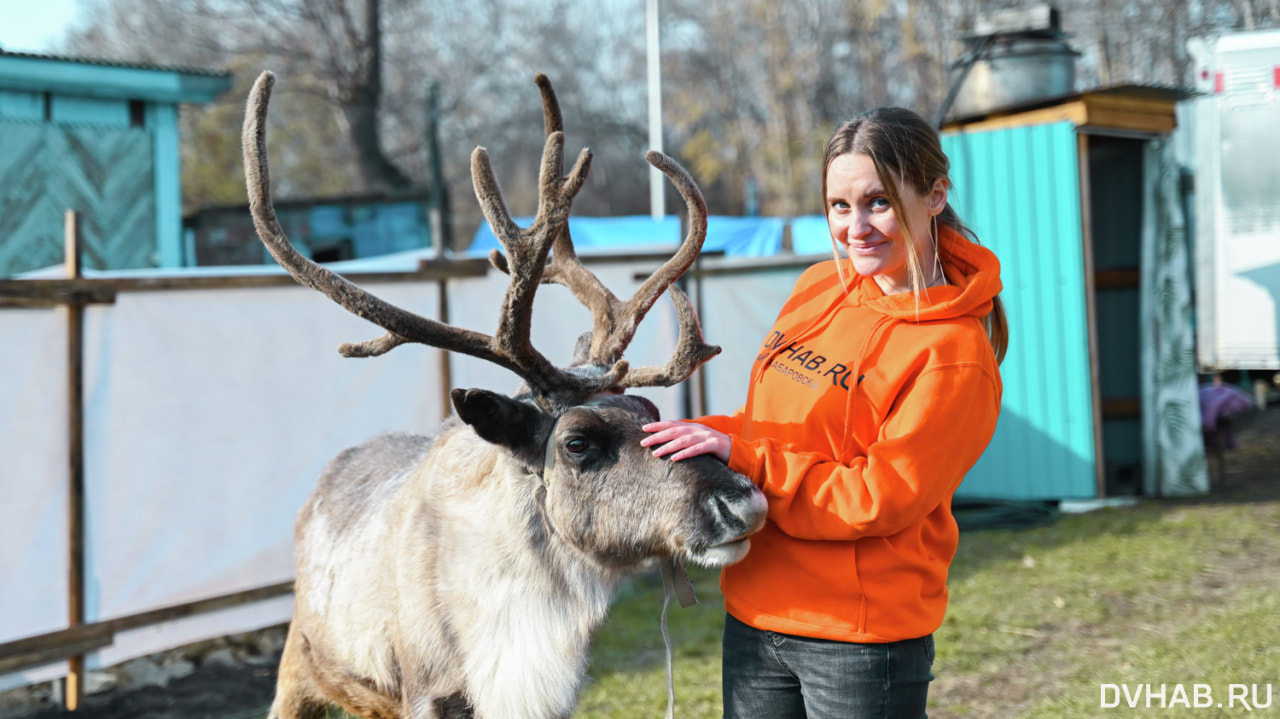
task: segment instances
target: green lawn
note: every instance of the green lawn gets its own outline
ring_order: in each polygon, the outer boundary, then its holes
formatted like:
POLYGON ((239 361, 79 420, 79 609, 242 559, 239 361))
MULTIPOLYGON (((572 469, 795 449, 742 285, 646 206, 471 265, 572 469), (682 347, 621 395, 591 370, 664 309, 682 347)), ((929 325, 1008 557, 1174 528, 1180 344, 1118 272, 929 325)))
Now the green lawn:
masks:
MULTIPOLYGON (((1051 524, 1026 530, 966 532, 952 569, 949 615, 937 635, 938 650, 930 713, 934 719, 952 717, 1244 716, 1280 715, 1280 695, 1258 712, 1227 708, 1230 684, 1257 685, 1258 701, 1266 703, 1267 689, 1280 690, 1280 500, 1255 498, 1246 502, 1146 501, 1136 506, 1063 516, 1051 524), (1119 688, 1111 691, 1118 708, 1101 709, 1103 684, 1121 685, 1135 693, 1139 684, 1164 685, 1167 709, 1160 710, 1158 696, 1148 711, 1144 695, 1133 710, 1119 688), (1215 706, 1180 709, 1177 684, 1192 703, 1196 684, 1209 684, 1215 706)), ((595 719, 662 715, 667 700, 660 623, 662 583, 656 574, 639 576, 627 586, 594 643, 588 685, 576 716, 595 719)), ((701 605, 683 610, 673 603, 669 615, 675 655, 676 716, 688 719, 720 717, 719 634, 723 622, 722 603, 714 573, 693 570, 701 605)))

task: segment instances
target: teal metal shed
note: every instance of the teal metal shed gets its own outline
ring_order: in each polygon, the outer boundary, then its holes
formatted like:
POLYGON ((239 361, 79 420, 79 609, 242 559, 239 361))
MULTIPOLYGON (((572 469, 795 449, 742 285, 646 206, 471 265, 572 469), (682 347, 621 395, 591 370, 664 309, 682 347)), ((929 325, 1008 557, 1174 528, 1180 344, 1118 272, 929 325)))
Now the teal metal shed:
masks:
POLYGON ((1175 102, 1188 96, 1182 91, 1129 86, 1074 95, 1050 104, 954 123, 943 129, 943 144, 952 164, 952 205, 1001 260, 1011 344, 1001 369, 1004 386, 1003 409, 992 444, 957 492, 959 497, 1010 500, 1090 499, 1120 495, 1194 493, 1204 456, 1184 444, 1200 442, 1196 408, 1167 398, 1194 392, 1195 371, 1181 349, 1170 351, 1154 339, 1163 328, 1169 343, 1172 323, 1158 329, 1162 288, 1151 278, 1178 276, 1167 270, 1170 254, 1186 237, 1159 212, 1165 178, 1159 144, 1175 129, 1175 102), (1186 454, 1184 465, 1172 466, 1173 454, 1186 454))
POLYGON ((178 107, 183 103, 208 103, 232 86, 231 73, 0 51, 0 278, 63 261, 63 216, 68 209, 82 213, 86 268, 115 269, 153 266, 172 267, 184 264, 182 232, 178 107))

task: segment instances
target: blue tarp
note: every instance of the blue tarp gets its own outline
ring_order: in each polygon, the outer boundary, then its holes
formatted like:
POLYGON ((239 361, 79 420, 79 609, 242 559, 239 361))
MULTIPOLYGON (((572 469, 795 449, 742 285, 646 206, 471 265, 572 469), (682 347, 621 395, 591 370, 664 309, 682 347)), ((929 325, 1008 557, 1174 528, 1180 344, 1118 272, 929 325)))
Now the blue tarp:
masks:
MULTIPOLYGON (((683 239, 679 217, 669 216, 657 222, 647 216, 627 216, 614 218, 573 217, 568 221, 576 250, 618 250, 631 247, 675 246, 683 239)), ((708 231, 703 251, 722 251, 728 256, 746 257, 775 255, 781 251, 783 230, 788 220, 778 217, 755 217, 711 216, 708 220, 708 231)), ((467 253, 483 255, 500 246, 488 225, 484 222, 477 231, 467 253)), ((514 220, 522 228, 532 223, 533 217, 519 217, 514 220)), ((819 218, 825 236, 825 219, 819 218)), ((829 249, 829 240, 823 249, 829 249)))
POLYGON ((792 251, 795 255, 801 255, 832 254, 832 240, 825 216, 819 215, 809 215, 792 218, 790 222, 791 229, 792 251))
MULTIPOLYGON (((569 227, 575 249, 579 251, 662 245, 677 245, 682 237, 679 217, 669 216, 657 221, 648 216, 624 216, 605 218, 583 217, 570 217, 569 227)), ((502 249, 487 222, 480 225, 468 250, 468 254, 487 255, 491 249, 502 249)), ((528 227, 534 221, 532 216, 512 218, 521 227, 528 227)))
POLYGON ((702 251, 722 251, 728 256, 750 257, 775 255, 781 251, 784 223, 784 218, 776 217, 754 217, 712 216, 708 219, 708 233, 702 251))

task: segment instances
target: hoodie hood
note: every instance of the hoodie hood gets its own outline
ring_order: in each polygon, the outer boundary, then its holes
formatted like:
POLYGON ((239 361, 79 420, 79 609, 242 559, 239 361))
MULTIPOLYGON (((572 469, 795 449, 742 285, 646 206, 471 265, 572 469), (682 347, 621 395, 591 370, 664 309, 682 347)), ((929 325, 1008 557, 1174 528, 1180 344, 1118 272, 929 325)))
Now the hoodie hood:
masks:
POLYGON ((919 302, 915 293, 909 292, 886 296, 871 276, 859 276, 852 293, 856 302, 889 318, 913 322, 960 318, 964 316, 984 317, 992 311, 992 301, 1002 289, 999 262, 994 253, 970 240, 949 227, 939 226, 939 253, 948 284, 924 289, 919 294, 919 302))

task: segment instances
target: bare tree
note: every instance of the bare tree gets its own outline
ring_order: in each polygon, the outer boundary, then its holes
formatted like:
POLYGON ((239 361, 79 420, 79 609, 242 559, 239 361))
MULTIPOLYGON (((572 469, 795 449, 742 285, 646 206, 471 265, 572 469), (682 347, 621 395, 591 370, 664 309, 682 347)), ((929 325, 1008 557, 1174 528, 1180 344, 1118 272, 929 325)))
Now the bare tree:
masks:
MULTIPOLYGON (((515 215, 532 215, 537 201, 536 164, 541 151, 534 106, 513 101, 532 70, 555 76, 576 137, 596 150, 595 170, 574 211, 582 215, 640 214, 647 211, 647 174, 635 162, 647 148, 643 1, 625 0, 602 4, 555 0, 99 0, 65 47, 70 52, 157 63, 231 68, 239 78, 235 91, 212 106, 184 108, 184 174, 190 206, 241 197, 236 156, 221 138, 232 136, 250 77, 266 67, 289 73, 289 89, 277 99, 286 120, 276 120, 280 197, 430 187, 433 173, 425 108, 428 87, 438 85, 438 136, 446 188, 452 197, 470 197, 467 150, 482 140, 501 160, 500 175, 521 178, 503 189, 515 215)), ((662 0, 665 146, 694 171, 714 214, 740 214, 748 207, 748 187, 757 188, 760 214, 791 215, 819 210, 821 146, 836 123, 875 105, 904 105, 930 117, 947 92, 950 67, 965 50, 959 39, 979 14, 1024 3, 1013 0, 662 0)), ((1186 40, 1218 31, 1280 26, 1280 0, 1057 0, 1070 44, 1077 51, 1079 88, 1126 83, 1180 85, 1190 82, 1186 40)), ((453 233, 464 246, 483 219, 473 202, 453 202, 453 233)))

